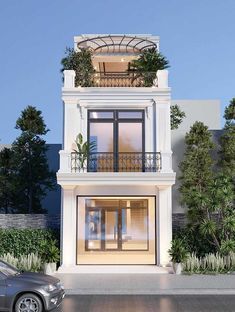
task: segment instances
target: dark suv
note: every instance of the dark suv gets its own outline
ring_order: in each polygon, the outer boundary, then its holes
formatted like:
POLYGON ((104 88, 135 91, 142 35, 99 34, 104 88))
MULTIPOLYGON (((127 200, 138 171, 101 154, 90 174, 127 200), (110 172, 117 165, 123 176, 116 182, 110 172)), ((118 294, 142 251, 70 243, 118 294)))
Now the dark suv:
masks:
POLYGON ((39 273, 21 272, 15 268, 3 261, 0 261, 0 311, 25 312, 38 312, 47 311, 56 308, 62 301, 65 295, 64 290, 60 282, 57 278, 39 273))

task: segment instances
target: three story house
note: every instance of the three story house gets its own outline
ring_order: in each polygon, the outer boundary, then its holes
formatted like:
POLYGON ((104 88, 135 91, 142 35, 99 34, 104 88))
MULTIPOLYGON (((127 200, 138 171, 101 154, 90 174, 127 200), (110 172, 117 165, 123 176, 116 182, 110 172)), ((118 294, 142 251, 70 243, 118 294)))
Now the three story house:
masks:
POLYGON ((62 189, 62 261, 60 272, 76 271, 77 266, 85 264, 108 264, 123 265, 149 264, 163 266, 169 263, 168 251, 172 237, 172 186, 175 182, 175 174, 172 169, 172 162, 170 116, 171 90, 168 85, 168 70, 157 71, 150 87, 145 85, 145 80, 148 74, 136 75, 129 70, 131 61, 137 58, 144 49, 155 48, 159 50, 159 37, 148 35, 103 35, 83 35, 74 38, 75 50, 86 48, 92 50, 92 60, 95 71, 92 87, 84 87, 75 84, 75 72, 71 70, 64 70, 64 85, 62 89, 62 97, 64 105, 64 123, 63 148, 60 152, 60 168, 57 174, 57 179, 62 189), (85 156, 74 151, 77 134, 82 134, 84 140, 93 145, 93 149, 85 156))

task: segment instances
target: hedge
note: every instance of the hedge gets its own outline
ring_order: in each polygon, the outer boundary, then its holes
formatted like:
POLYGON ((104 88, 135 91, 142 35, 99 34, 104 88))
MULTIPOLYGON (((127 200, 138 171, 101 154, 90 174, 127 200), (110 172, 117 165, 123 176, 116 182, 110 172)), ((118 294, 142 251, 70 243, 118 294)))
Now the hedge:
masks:
POLYGON ((36 253, 40 256, 43 252, 45 247, 45 241, 49 245, 52 241, 56 241, 59 248, 59 231, 47 229, 0 229, 0 257, 4 254, 10 253, 16 257, 20 257, 20 255, 28 255, 32 253, 36 253))

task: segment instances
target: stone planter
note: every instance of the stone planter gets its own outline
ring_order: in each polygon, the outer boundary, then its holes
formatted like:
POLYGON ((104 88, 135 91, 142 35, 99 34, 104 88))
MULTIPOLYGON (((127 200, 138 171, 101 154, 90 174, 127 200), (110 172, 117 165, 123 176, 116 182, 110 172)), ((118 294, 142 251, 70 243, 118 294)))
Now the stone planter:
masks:
POLYGON ((178 275, 180 275, 182 271, 182 264, 180 263, 173 263, 172 265, 174 273, 178 275))
POLYGON ((45 263, 44 266, 44 273, 48 275, 53 275, 55 273, 56 269, 56 263, 45 263))

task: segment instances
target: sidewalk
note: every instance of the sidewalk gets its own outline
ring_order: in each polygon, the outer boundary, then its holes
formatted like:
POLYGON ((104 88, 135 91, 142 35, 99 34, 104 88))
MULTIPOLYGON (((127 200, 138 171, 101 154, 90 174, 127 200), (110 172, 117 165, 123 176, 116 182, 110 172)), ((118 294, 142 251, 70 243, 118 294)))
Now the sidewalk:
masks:
MULTIPOLYGON (((143 267, 139 267, 141 272, 134 272, 133 268, 127 266, 122 269, 122 273, 114 272, 110 273, 106 266, 99 268, 103 269, 105 273, 96 272, 92 266, 87 267, 82 269, 82 273, 65 273, 67 274, 58 273, 54 276, 58 277, 65 286, 66 294, 120 294, 125 295, 148 294, 171 295, 220 295, 235 295, 235 275, 178 275, 170 274, 166 271, 162 273, 158 271, 153 272, 149 266, 146 272, 143 267), (126 274, 125 270, 129 268, 130 272, 126 274)), ((164 268, 158 268, 162 270, 167 270, 164 268)))

